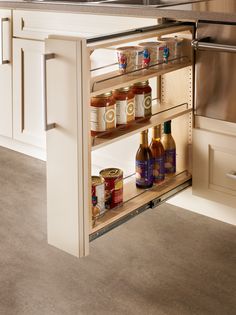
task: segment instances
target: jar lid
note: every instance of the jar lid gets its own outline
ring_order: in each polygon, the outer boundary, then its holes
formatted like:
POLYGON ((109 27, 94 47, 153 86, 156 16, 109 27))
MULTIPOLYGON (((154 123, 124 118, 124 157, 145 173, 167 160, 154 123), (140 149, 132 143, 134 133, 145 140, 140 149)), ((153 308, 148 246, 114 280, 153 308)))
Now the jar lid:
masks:
POLYGON ((124 92, 128 92, 130 90, 130 86, 126 87, 123 87, 115 90, 115 91, 124 92))
POLYGON ((145 81, 143 81, 135 83, 134 86, 145 86, 149 85, 149 81, 147 80, 145 81))
POLYGON ((101 98, 110 97, 112 94, 112 92, 110 91, 96 96, 94 97, 96 98, 101 98))

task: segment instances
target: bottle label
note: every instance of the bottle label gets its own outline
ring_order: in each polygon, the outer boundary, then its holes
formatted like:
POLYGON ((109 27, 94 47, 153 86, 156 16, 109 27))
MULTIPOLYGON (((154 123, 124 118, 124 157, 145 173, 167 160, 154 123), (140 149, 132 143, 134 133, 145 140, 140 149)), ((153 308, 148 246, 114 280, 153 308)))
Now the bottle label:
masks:
POLYGON ((162 157, 154 158, 153 165, 153 177, 154 183, 157 183, 163 181, 165 177, 165 158, 163 155, 162 157))
POLYGON ((94 131, 102 132, 116 127, 116 120, 115 109, 115 105, 110 105, 112 106, 104 107, 97 107, 91 106, 91 130, 94 131))
POLYGON ((139 118, 140 117, 146 117, 151 116, 152 112, 152 104, 151 93, 146 93, 148 94, 136 94, 135 97, 135 117, 139 118))
POLYGON ((152 185, 153 181, 153 160, 143 161, 136 160, 136 183, 140 186, 144 187, 144 188, 149 186, 152 185))
POLYGON ((168 149, 166 150, 165 151, 165 173, 168 174, 172 174, 176 172, 176 149, 168 149))
POLYGON ((134 99, 129 99, 131 100, 121 100, 123 101, 117 100, 116 103, 116 112, 117 124, 126 124, 132 121, 134 121, 135 117, 135 110, 134 103, 134 99))

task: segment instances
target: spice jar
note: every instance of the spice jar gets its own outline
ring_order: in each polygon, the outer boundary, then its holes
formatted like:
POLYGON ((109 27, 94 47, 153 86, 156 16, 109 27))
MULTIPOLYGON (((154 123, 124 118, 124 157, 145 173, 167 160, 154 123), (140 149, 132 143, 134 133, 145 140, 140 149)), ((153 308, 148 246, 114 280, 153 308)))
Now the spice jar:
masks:
POLYGON ((134 94, 131 87, 125 87, 116 90, 113 92, 113 96, 116 102, 116 117, 117 125, 126 125, 131 122, 135 120, 135 111, 134 98, 134 94))
POLYGON ((115 100, 112 95, 112 92, 108 92, 91 98, 91 136, 95 136, 112 129, 116 127, 116 109, 115 100))
POLYGON ((134 94, 135 112, 135 119, 147 118, 146 119, 149 120, 152 115, 152 95, 151 97, 152 90, 149 84, 149 81, 145 81, 141 82, 135 83, 132 89, 134 94))

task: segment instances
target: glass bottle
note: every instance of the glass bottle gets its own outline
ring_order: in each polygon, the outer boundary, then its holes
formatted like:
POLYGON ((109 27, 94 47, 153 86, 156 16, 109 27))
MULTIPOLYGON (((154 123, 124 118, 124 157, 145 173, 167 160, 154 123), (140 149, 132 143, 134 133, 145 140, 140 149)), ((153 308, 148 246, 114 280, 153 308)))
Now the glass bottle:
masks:
POLYGON ((175 142, 172 136, 171 131, 171 121, 168 121, 164 122, 164 132, 162 136, 161 141, 163 145, 165 152, 165 174, 168 175, 174 174, 176 171, 176 147, 175 142))
POLYGON ((142 122, 151 118, 152 114, 152 90, 149 84, 149 81, 143 81, 141 82, 135 83, 133 87, 134 98, 135 106, 135 119, 141 120, 142 122))
POLYGON ((152 187, 153 183, 153 160, 151 151, 148 144, 148 130, 146 130, 141 132, 140 143, 139 149, 138 150, 136 154, 136 186, 139 188, 148 188, 152 187))
POLYGON ((165 168, 164 164, 165 160, 165 151, 160 139, 161 137, 161 125, 159 125, 152 128, 152 140, 150 145, 150 149, 152 153, 153 159, 153 182, 157 184, 161 182, 165 179, 165 168))

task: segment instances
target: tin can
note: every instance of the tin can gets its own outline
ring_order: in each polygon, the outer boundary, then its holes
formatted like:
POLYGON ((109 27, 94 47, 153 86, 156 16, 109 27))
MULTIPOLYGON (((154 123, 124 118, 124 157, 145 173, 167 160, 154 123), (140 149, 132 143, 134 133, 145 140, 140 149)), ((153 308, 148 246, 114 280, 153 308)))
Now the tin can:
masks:
MULTIPOLYGON (((163 53, 164 55, 164 48, 166 47, 166 43, 156 42, 152 41, 154 42, 144 42, 137 44, 140 46, 145 50, 143 51, 147 50, 149 52, 150 60, 149 64, 152 65, 157 65, 161 66, 164 62, 164 58, 163 53)), ((145 64, 145 59, 143 61, 145 64)))
POLYGON ((100 176, 104 177, 105 183, 105 208, 108 209, 112 209, 122 204, 123 202, 123 171, 117 168, 110 168, 100 171, 100 176))
MULTIPOLYGON (((143 50, 141 47, 137 46, 123 46, 125 47, 121 47, 117 48, 117 53, 119 68, 119 70, 122 74, 125 73, 131 72, 142 68, 143 50)), ((137 73, 132 73, 135 74, 137 73)))
POLYGON ((96 217, 102 216, 105 212, 105 188, 104 179, 100 176, 92 176, 92 205, 93 209, 91 210, 94 210, 93 216, 96 217), (95 208, 96 206, 96 210, 95 208))
POLYGON ((182 56, 183 48, 183 38, 180 38, 176 36, 174 37, 164 37, 159 40, 161 42, 167 46, 168 50, 168 57, 167 55, 168 62, 174 63, 178 63, 179 62, 179 58, 182 56))

